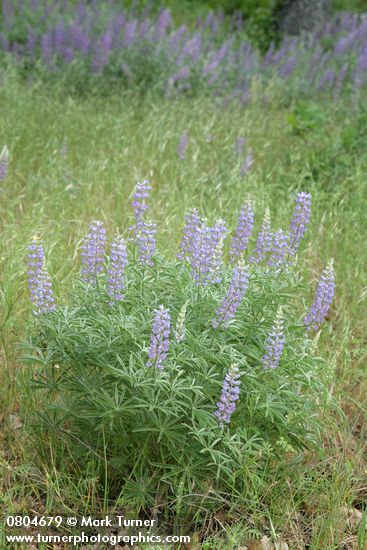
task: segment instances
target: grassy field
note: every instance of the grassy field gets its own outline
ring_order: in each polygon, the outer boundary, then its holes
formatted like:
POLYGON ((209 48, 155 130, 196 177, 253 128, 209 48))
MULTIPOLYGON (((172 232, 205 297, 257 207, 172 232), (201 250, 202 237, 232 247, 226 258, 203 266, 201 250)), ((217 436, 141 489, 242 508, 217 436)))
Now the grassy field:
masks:
POLYGON ((230 548, 243 542, 251 534, 271 536, 274 542, 286 541, 291 549, 363 548, 362 535, 350 513, 354 508, 363 509, 367 491, 366 432, 367 425, 366 392, 366 284, 367 114, 356 100, 352 108, 349 101, 283 105, 278 94, 268 90, 269 102, 253 100, 245 109, 203 98, 166 101, 152 97, 135 97, 127 94, 108 97, 67 97, 61 91, 23 85, 10 74, 0 87, 0 147, 6 143, 10 151, 10 172, 0 188, 1 335, 0 456, 0 504, 4 512, 46 511, 51 509, 88 511, 94 507, 102 509, 106 502, 98 491, 99 482, 87 471, 76 476, 63 467, 62 456, 69 451, 57 443, 57 437, 44 441, 41 449, 32 437, 27 421, 20 345, 31 318, 25 274, 26 245, 35 234, 45 239, 49 267, 59 296, 64 295, 64 285, 80 268, 80 257, 75 251, 91 219, 102 219, 108 229, 118 226, 123 233, 129 225, 131 196, 136 180, 149 179, 153 187, 152 214, 159 226, 159 241, 170 257, 176 253, 186 209, 196 205, 211 221, 221 215, 233 228, 243 199, 250 196, 254 199, 257 228, 267 205, 271 208, 273 228, 288 226, 296 190, 312 192, 313 202, 312 223, 301 252, 305 278, 315 283, 328 258, 334 257, 337 287, 333 308, 318 345, 321 354, 336 366, 337 375, 331 390, 345 414, 331 419, 333 428, 324 442, 323 460, 315 460, 312 455, 305 455, 295 474, 283 472, 284 483, 270 487, 259 514, 244 518, 225 530, 219 517, 216 527, 218 534, 206 542, 208 548, 230 548), (241 178, 240 171, 243 158, 236 155, 235 146, 238 136, 245 136, 255 158, 251 173, 241 178), (181 161, 176 152, 182 132, 188 132, 187 157, 181 161))

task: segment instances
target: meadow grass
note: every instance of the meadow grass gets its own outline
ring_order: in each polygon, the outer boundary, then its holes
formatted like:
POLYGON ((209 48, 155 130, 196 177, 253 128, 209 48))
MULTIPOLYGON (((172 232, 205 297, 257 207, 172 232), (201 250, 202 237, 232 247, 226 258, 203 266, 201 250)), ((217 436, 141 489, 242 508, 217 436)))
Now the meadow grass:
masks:
POLYGON ((151 216, 159 225, 159 243, 170 258, 176 253, 182 229, 184 212, 193 205, 211 220, 223 216, 233 229, 243 198, 253 197, 258 228, 266 206, 270 206, 274 228, 288 226, 296 190, 309 191, 313 198, 312 222, 302 250, 305 279, 315 282, 329 257, 334 257, 337 289, 334 304, 318 343, 320 354, 336 365, 336 378, 330 391, 340 402, 346 417, 325 420, 334 426, 324 443, 324 459, 316 461, 308 454, 295 472, 276 472, 285 481, 270 488, 257 514, 240 518, 224 531, 226 519, 216 517, 212 532, 205 533, 207 548, 230 548, 252 535, 270 534, 275 542, 286 540, 291 548, 358 548, 358 531, 346 521, 343 507, 363 507, 367 482, 365 454, 366 418, 366 352, 364 311, 366 304, 366 174, 367 116, 362 107, 345 103, 294 104, 285 107, 279 94, 268 91, 268 101, 254 99, 246 108, 202 98, 165 101, 153 96, 116 95, 75 97, 60 90, 20 84, 15 76, 4 76, 0 92, 0 147, 6 143, 10 151, 10 170, 0 189, 1 334, 2 350, 0 411, 2 451, 0 457, 1 503, 4 513, 54 509, 84 512, 111 506, 107 487, 102 495, 100 473, 91 459, 82 472, 76 462, 73 472, 63 466, 63 458, 71 451, 53 434, 48 434, 41 447, 32 440, 22 380, 25 376, 19 349, 31 317, 25 273, 26 246, 35 234, 45 239, 48 264, 58 295, 63 295, 65 283, 80 270, 80 253, 75 252, 91 219, 102 219, 109 231, 117 226, 124 233, 130 224, 130 204, 135 182, 147 177, 153 186, 151 216), (245 136, 254 153, 254 165, 248 176, 240 177, 241 162, 234 150, 238 136, 245 136), (178 139, 185 130, 189 136, 185 160, 177 156, 178 139))

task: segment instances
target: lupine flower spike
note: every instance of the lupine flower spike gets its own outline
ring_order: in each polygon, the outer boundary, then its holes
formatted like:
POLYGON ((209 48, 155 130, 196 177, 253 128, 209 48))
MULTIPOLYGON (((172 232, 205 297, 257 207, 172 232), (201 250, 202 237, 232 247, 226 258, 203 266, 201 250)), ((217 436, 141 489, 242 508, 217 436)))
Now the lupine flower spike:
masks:
POLYGON ((208 227, 204 222, 200 225, 193 234, 193 239, 192 243, 189 247, 190 254, 189 259, 191 266, 191 270, 195 283, 199 286, 205 286, 210 283, 218 283, 221 279, 220 268, 222 260, 222 254, 224 239, 227 232, 226 226, 224 220, 218 220, 213 227, 208 227))
POLYGON ((246 156, 246 157, 242 164, 240 171, 240 176, 243 177, 251 170, 253 163, 253 157, 252 150, 253 149, 249 148, 248 153, 246 156))
POLYGON ((185 325, 187 308, 189 302, 187 300, 183 306, 182 306, 178 315, 176 326, 176 328, 174 332, 175 340, 179 343, 185 340, 186 334, 186 329, 185 325))
POLYGON ((215 329, 221 326, 227 327, 231 319, 235 317, 237 309, 240 306, 248 285, 249 273, 248 268, 244 266, 244 264, 241 260, 234 268, 231 282, 226 295, 223 300, 216 313, 216 317, 213 319, 212 324, 215 329))
POLYGON ((170 326, 170 315, 169 310, 165 308, 161 305, 158 310, 155 310, 154 315, 154 319, 149 350, 148 354, 149 358, 146 364, 148 367, 153 366, 162 370, 163 370, 163 362, 166 358, 169 346, 170 326))
POLYGON ((143 182, 139 182, 136 184, 136 188, 132 204, 134 212, 135 218, 135 224, 130 228, 133 232, 135 236, 139 231, 144 221, 142 220, 144 212, 148 207, 146 200, 149 196, 150 190, 151 192, 151 187, 148 181, 144 180, 143 182))
POLYGON ((238 221, 236 230, 231 242, 230 249, 230 259, 232 263, 234 263, 239 260, 246 249, 253 229, 254 221, 254 217, 252 205, 251 201, 247 201, 242 207, 240 213, 238 221))
POLYGON ((187 131, 184 131, 180 137, 179 144, 178 143, 177 153, 180 159, 184 160, 186 156, 186 151, 188 143, 188 135, 187 131))
POLYGON ((123 300, 124 298, 123 292, 125 287, 125 271, 127 263, 127 253, 126 244, 124 238, 117 234, 114 239, 111 245, 110 262, 107 272, 108 273, 107 284, 107 292, 110 297, 110 305, 112 305, 116 302, 123 300))
POLYGON ((289 252, 291 256, 294 256, 297 252, 301 241, 305 233, 311 217, 311 195, 308 193, 301 192, 297 194, 295 209, 290 223, 288 235, 289 235, 289 252))
POLYGON ((82 262, 83 266, 82 271, 82 276, 85 282, 90 283, 95 285, 98 274, 102 273, 104 269, 104 261, 106 237, 106 231, 101 221, 94 221, 90 223, 89 232, 85 238, 82 245, 82 262))
POLYGON ((203 220, 201 218, 197 209, 190 209, 185 216, 185 223, 182 240, 180 246, 180 250, 177 257, 182 261, 190 257, 191 253, 192 254, 195 241, 199 227, 203 224, 203 220))
POLYGON ((333 266, 333 260, 331 259, 322 273, 317 288, 314 302, 309 311, 305 317, 304 322, 308 330, 313 329, 317 330, 325 318, 331 305, 334 294, 335 286, 335 276, 333 266))
POLYGON ((285 263, 287 254, 289 250, 288 241, 288 236, 280 229, 274 233, 272 246, 271 253, 268 260, 268 265, 271 266, 278 267, 285 263))
POLYGON ((282 309, 283 308, 279 307, 277 313, 274 324, 266 342, 266 352, 261 361, 265 369, 266 368, 270 368, 275 369, 278 365, 282 354, 283 346, 285 341, 284 330, 284 323, 283 318, 282 309))
POLYGON ((255 251, 254 255, 250 256, 250 261, 258 263, 265 258, 265 255, 271 250, 273 237, 271 232, 270 225, 270 213, 269 209, 266 209, 264 217, 257 239, 255 251))
POLYGON ((240 392, 240 375, 238 367, 234 365, 232 365, 225 376, 222 389, 220 400, 217 404, 217 409, 214 413, 218 420, 221 428, 223 429, 225 425, 229 425, 231 417, 235 410, 236 406, 236 402, 239 398, 240 392))
POLYGON ((0 153, 0 182, 5 180, 6 177, 8 172, 9 155, 9 151, 7 146, 5 145, 0 153))
POLYGON ((42 243, 40 243, 34 238, 32 242, 28 247, 28 284, 30 292, 31 301, 34 307, 33 313, 37 315, 46 313, 55 309, 55 302, 52 289, 52 285, 45 264, 44 251, 42 243))
POLYGON ((155 239, 156 231, 156 224, 152 222, 144 223, 146 222, 141 222, 139 231, 136 236, 136 242, 139 248, 139 259, 141 263, 145 266, 153 266, 153 257, 155 252, 156 238, 155 239))

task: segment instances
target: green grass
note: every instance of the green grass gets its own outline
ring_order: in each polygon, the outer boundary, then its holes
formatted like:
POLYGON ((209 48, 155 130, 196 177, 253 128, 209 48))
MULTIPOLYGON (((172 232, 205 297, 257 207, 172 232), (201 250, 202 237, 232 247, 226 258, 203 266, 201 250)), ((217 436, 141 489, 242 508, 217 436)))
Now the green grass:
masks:
POLYGON ((27 87, 12 76, 4 76, 0 92, 0 149, 5 142, 10 150, 10 171, 0 190, 0 246, 1 354, 0 439, 3 449, 0 454, 0 505, 5 513, 56 509, 83 512, 105 508, 109 494, 103 494, 93 460, 82 469, 76 464, 72 472, 64 466, 62 458, 70 452, 54 435, 48 435, 41 448, 32 437, 27 418, 27 403, 21 381, 25 376, 19 349, 31 316, 25 276, 25 247, 35 233, 45 239, 49 267, 55 282, 57 294, 62 296, 64 284, 80 267, 79 252, 75 252, 91 218, 103 219, 109 231, 118 226, 124 233, 129 225, 131 195, 136 179, 148 178, 153 186, 152 217, 158 222, 160 243, 170 257, 176 253, 186 209, 195 205, 211 219, 221 216, 233 227, 243 198, 254 198, 257 228, 267 205, 271 208, 274 227, 287 226, 292 212, 294 195, 298 189, 313 193, 313 220, 303 247, 304 276, 315 283, 328 258, 335 257, 337 291, 329 322, 324 325, 318 346, 321 354, 336 365, 337 378, 330 390, 345 410, 345 424, 337 418, 325 443, 322 461, 306 454, 299 466, 276 472, 279 481, 270 487, 257 514, 248 517, 216 518, 206 536, 208 548, 230 548, 252 535, 268 534, 276 542, 286 540, 291 548, 357 548, 362 535, 345 521, 342 506, 361 507, 366 497, 367 465, 365 460, 366 418, 366 351, 364 311, 366 307, 366 220, 367 118, 362 109, 349 104, 293 105, 286 110, 276 96, 267 104, 255 100, 244 110, 235 105, 217 104, 208 99, 180 99, 172 102, 147 96, 143 99, 129 95, 76 98, 36 86, 27 87), (254 169, 246 178, 239 177, 240 163, 234 152, 235 140, 239 135, 246 137, 254 152, 254 169), (176 153, 179 136, 186 129, 190 137, 186 159, 181 162, 176 153))

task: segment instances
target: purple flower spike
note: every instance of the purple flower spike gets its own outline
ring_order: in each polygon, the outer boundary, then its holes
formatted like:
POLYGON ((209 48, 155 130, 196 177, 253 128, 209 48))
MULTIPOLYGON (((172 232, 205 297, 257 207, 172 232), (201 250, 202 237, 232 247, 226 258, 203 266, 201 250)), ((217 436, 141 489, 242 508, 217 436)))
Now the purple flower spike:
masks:
POLYGON ((5 145, 2 150, 0 154, 0 182, 5 180, 6 177, 8 172, 9 155, 9 151, 7 146, 5 145))
POLYGON ((136 185, 136 190, 134 195, 132 204, 136 221, 134 225, 129 229, 133 230, 135 236, 138 233, 143 223, 142 219, 144 212, 148 207, 145 200, 149 197, 150 190, 151 192, 151 187, 148 181, 144 180, 143 182, 138 182, 136 185))
POLYGON ((209 227, 204 223, 197 227, 195 232, 190 250, 189 260, 191 267, 191 272, 195 282, 199 286, 205 286, 209 283, 218 283, 221 279, 220 270, 222 259, 222 253, 224 240, 227 232, 225 222, 219 219, 213 227, 209 227))
POLYGON ((251 148, 249 148, 248 153, 241 167, 240 172, 240 176, 243 177, 251 170, 253 163, 253 156, 251 148))
POLYGON ((203 221, 199 215, 198 209, 190 209, 185 216, 185 223, 182 240, 180 246, 180 250, 177 256, 182 261, 192 254, 193 248, 194 243, 198 229, 203 223, 203 221))
POLYGON ((297 253, 300 243, 306 231, 311 215, 311 195, 308 193, 301 192, 297 194, 295 208, 289 228, 289 253, 293 256, 297 253))
POLYGON ((240 213, 236 230, 231 243, 230 250, 230 259, 232 263, 236 262, 242 255, 246 249, 253 229, 254 221, 254 216, 253 212, 252 203, 249 201, 242 206, 240 213))
POLYGON ((257 239, 256 245, 255 252, 253 256, 251 256, 250 261, 258 263, 265 258, 265 255, 271 250, 273 238, 270 228, 270 213, 269 209, 266 209, 264 217, 257 239))
POLYGON ((162 370, 163 370, 163 361, 166 359, 169 346, 170 326, 170 315, 169 310, 165 308, 161 305, 154 313, 154 319, 150 343, 150 346, 148 354, 149 358, 146 364, 147 367, 154 366, 162 370))
POLYGON ((308 330, 312 329, 317 330, 325 318, 328 311, 331 305, 334 294, 335 286, 335 276, 333 266, 333 261, 331 259, 322 273, 317 288, 314 302, 310 309, 309 313, 305 317, 304 322, 308 330))
POLYGON ((104 266, 105 243, 106 241, 106 231, 101 221, 92 221, 89 226, 89 232, 85 238, 82 245, 82 262, 83 266, 82 271, 82 277, 85 282, 96 285, 97 275, 103 272, 104 266))
POLYGON ((230 423, 230 419, 236 408, 236 402, 239 398, 240 394, 240 375, 238 367, 234 365, 232 365, 225 376, 222 389, 220 400, 217 404, 217 409, 214 414, 218 419, 220 427, 223 429, 225 425, 230 423))
POLYGON ((239 262, 234 268, 231 282, 226 295, 223 300, 216 313, 216 317, 213 319, 212 324, 215 329, 221 326, 227 327, 230 321, 235 317, 237 309, 240 306, 248 285, 249 273, 248 268, 244 266, 243 262, 239 262))
POLYGON ((282 308, 279 306, 276 317, 275 322, 269 335, 266 342, 266 352, 261 361, 265 369, 266 368, 270 368, 275 369, 278 365, 282 354, 283 346, 285 341, 284 330, 284 325, 282 312, 282 308))
POLYGON ((235 147, 235 151, 238 156, 241 156, 243 153, 244 147, 246 142, 246 138, 241 136, 239 136, 236 141, 235 147))
POLYGON ((153 266, 153 257, 155 252, 156 238, 155 240, 156 230, 156 224, 151 222, 146 223, 141 221, 141 223, 139 231, 136 236, 136 242, 139 248, 139 258, 141 263, 145 266, 153 266))
POLYGON ((31 301, 34 307, 33 313, 36 315, 46 313, 55 309, 55 301, 53 296, 52 285, 45 264, 44 251, 42 243, 38 243, 36 239, 33 239, 32 243, 28 246, 28 284, 30 292, 31 301))
POLYGON ((127 263, 127 250, 125 241, 122 236, 116 235, 111 245, 110 264, 107 271, 108 275, 107 284, 107 292, 110 297, 110 305, 112 305, 116 302, 121 301, 124 299, 123 291, 125 287, 124 276, 127 263))
POLYGON ((186 151, 188 143, 188 134, 186 130, 180 137, 179 144, 178 143, 177 153, 180 159, 184 160, 186 156, 186 151))
POLYGON ((270 256, 268 260, 268 266, 274 266, 278 267, 284 263, 287 255, 289 251, 288 242, 288 236, 280 229, 274 233, 273 238, 272 248, 270 256))

